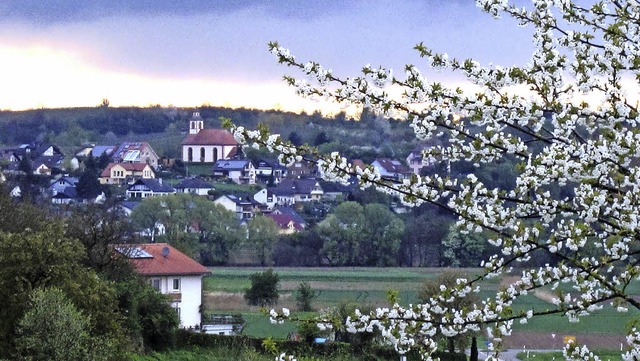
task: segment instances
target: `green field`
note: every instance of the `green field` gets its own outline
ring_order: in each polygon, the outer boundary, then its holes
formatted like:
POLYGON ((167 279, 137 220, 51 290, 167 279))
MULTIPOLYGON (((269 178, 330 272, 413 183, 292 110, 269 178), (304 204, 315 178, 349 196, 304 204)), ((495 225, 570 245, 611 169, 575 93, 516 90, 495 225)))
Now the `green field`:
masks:
MULTIPOLYGON (((308 282, 319 294, 313 305, 316 310, 337 306, 343 302, 354 302, 361 305, 383 306, 387 304, 387 291, 392 290, 398 291, 401 304, 417 303, 417 293, 425 280, 435 278, 442 269, 424 268, 275 268, 274 270, 280 277, 281 298, 278 307, 285 307, 295 310, 295 300, 293 293, 301 282, 308 282)), ((242 297, 245 289, 250 286, 249 275, 266 268, 213 268, 211 276, 204 278, 205 302, 206 312, 223 313, 238 312, 244 315, 246 322, 245 334, 252 336, 282 338, 295 329, 295 324, 271 325, 268 320, 257 307, 248 307, 242 297)), ((583 317, 579 323, 569 323, 566 317, 555 315, 537 317, 523 325, 516 323, 514 330, 536 335, 551 340, 551 334, 564 335, 582 335, 586 334, 606 337, 623 335, 632 320, 636 319, 640 316, 640 312, 632 310, 626 313, 619 313, 609 307, 588 317, 583 317)), ((521 298, 514 307, 516 311, 532 308, 537 311, 549 310, 554 306, 542 297, 532 294, 521 298)), ((491 297, 500 286, 499 278, 481 282, 481 298, 491 297)), ((477 274, 478 270, 467 270, 470 276, 477 274)), ((636 284, 633 289, 640 289, 636 284)), ((560 347, 560 341, 556 341, 560 347)))

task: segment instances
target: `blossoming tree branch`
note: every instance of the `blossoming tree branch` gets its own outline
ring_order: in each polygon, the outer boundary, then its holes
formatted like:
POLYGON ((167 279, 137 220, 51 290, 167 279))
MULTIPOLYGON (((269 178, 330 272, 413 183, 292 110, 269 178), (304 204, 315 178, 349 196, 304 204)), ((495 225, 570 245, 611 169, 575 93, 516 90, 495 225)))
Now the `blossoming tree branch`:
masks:
MULTIPOLYGON (((506 159, 516 165, 513 189, 489 189, 473 174, 455 180, 448 175, 414 176, 400 183, 385 180, 371 168, 360 169, 336 152, 325 156, 309 146, 295 147, 266 129, 249 130, 229 124, 238 140, 279 153, 283 164, 304 158, 315 163, 323 178, 342 183, 355 175, 363 188, 371 186, 396 197, 409 206, 429 203, 447 209, 458 217, 457 226, 464 232, 482 232, 490 235, 488 241, 502 250, 481 264, 485 272, 476 279, 460 279, 453 287, 442 286, 440 294, 423 304, 381 308, 370 314, 355 313, 346 323, 353 333, 380 329, 382 336, 401 353, 416 347, 427 358, 437 349, 433 337, 437 332, 449 336, 490 327, 493 353, 489 358, 498 358, 501 340, 512 332, 512 324, 545 314, 562 314, 574 322, 607 306, 624 313, 629 307, 640 309, 640 303, 628 293, 628 287, 640 277, 640 141, 638 104, 640 75, 640 7, 635 0, 603 0, 584 5, 585 1, 555 0, 534 0, 525 9, 503 0, 475 0, 478 7, 496 17, 509 16, 534 29, 532 38, 535 49, 527 65, 507 67, 484 65, 472 59, 458 60, 420 44, 415 47, 427 67, 461 72, 479 90, 469 91, 428 80, 416 66, 407 64, 400 78, 384 67, 365 66, 358 77, 339 77, 318 63, 299 61, 277 42, 268 45, 280 63, 299 70, 306 78, 284 77, 303 97, 322 97, 347 105, 365 106, 380 113, 404 116, 421 141, 440 136, 447 143, 424 150, 423 159, 428 162, 472 162, 478 169, 506 159), (478 291, 477 282, 485 278, 516 273, 519 277, 500 292, 470 307, 455 309, 453 300, 478 291), (555 291, 550 310, 513 311, 520 297, 541 288, 555 291), (526 267, 526 261, 540 252, 552 255, 556 262, 537 268, 526 267), (391 95, 390 89, 402 88, 401 95, 391 95), (515 92, 514 88, 527 88, 527 92, 515 92)), ((630 360, 640 357, 640 330, 630 328, 624 358, 630 360)), ((586 346, 566 345, 564 351, 569 359, 597 359, 586 346)), ((275 311, 275 320, 287 317, 275 311)))

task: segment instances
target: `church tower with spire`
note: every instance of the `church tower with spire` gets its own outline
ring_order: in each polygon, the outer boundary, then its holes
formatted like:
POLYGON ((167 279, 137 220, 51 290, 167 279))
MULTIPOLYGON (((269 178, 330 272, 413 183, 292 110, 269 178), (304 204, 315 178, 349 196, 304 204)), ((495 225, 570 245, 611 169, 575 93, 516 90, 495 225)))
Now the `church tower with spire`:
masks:
POLYGON ((190 119, 189 130, 189 134, 198 134, 204 127, 204 122, 199 112, 194 112, 191 121, 190 119))

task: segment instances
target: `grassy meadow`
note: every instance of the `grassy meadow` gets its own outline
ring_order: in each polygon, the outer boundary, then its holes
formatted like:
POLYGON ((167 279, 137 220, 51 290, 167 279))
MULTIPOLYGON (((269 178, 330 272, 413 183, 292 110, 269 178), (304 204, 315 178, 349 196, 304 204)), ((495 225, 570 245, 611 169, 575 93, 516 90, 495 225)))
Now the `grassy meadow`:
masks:
MULTIPOLYGON (((280 278, 281 297, 277 307, 287 307, 295 312, 295 301, 294 292, 301 282, 307 282, 318 294, 313 304, 315 310, 338 306, 341 302, 354 302, 361 305, 383 306, 387 304, 387 291, 392 290, 397 291, 402 304, 416 303, 419 290, 425 280, 435 278, 442 269, 430 268, 273 268, 280 278)), ((524 338, 520 341, 515 333, 513 337, 515 345, 534 340, 544 348, 560 348, 562 338, 566 335, 576 335, 579 341, 593 338, 605 340, 599 347, 619 347, 619 341, 633 319, 637 319, 640 313, 634 310, 622 314, 610 308, 606 308, 588 317, 583 317, 579 323, 569 323, 566 317, 555 315, 534 318, 526 324, 516 324, 514 328, 524 338), (558 335, 552 338, 552 334, 558 335)), ((296 328, 296 324, 271 325, 268 319, 258 307, 248 306, 243 298, 244 290, 250 286, 249 275, 266 269, 264 268, 213 268, 211 276, 204 278, 204 307, 206 312, 217 313, 241 313, 247 322, 243 334, 262 337, 285 338, 288 333, 296 328)), ((554 306, 550 303, 551 292, 541 292, 525 296, 517 303, 516 310, 532 308, 538 311, 549 309, 554 306)), ((481 298, 490 297, 502 284, 500 279, 492 279, 481 283, 481 298)), ((467 269, 470 276, 477 274, 479 270, 467 269)), ((634 291, 640 291, 640 287, 634 285, 634 291)))

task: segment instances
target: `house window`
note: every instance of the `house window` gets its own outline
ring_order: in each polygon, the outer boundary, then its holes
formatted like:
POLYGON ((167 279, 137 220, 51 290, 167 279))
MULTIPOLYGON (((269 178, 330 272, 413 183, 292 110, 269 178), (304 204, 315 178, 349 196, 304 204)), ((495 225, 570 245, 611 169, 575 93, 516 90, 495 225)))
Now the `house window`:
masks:
POLYGON ((215 163, 218 159, 218 150, 219 149, 215 148, 213 150, 213 160, 215 163))
POLYGON ((179 291, 180 289, 180 279, 178 278, 174 278, 172 281, 172 290, 175 291, 179 291))
POLYGON ((154 278, 156 279, 152 279, 151 282, 152 287, 158 291, 159 292, 161 292, 161 279, 154 278))
POLYGON ((200 150, 200 162, 205 162, 205 149, 203 146, 200 150))
POLYGON ((187 151, 188 155, 188 157, 187 161, 189 162, 193 162, 193 148, 189 147, 187 151))

